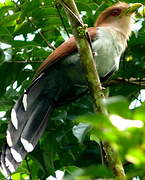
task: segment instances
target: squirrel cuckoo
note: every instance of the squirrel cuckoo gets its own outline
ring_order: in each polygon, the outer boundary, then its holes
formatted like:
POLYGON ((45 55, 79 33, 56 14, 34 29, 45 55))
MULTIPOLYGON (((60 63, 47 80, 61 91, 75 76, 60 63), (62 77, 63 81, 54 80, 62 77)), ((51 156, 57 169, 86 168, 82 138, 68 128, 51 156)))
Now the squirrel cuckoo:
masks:
MULTIPOLYGON (((0 160, 0 168, 2 173, 6 176, 16 171, 17 168, 21 163, 27 154, 33 150, 46 127, 50 116, 53 110, 58 106, 69 102, 83 94, 88 90, 87 84, 78 53, 74 37, 72 37, 62 44, 55 50, 48 57, 39 68, 34 79, 31 84, 14 106, 11 112, 11 119, 8 125, 7 134, 6 136, 7 142, 3 148, 0 160)), ((101 80, 108 78, 112 73, 118 70, 120 58, 127 45, 127 41, 131 33, 132 26, 134 22, 134 12, 142 5, 138 3, 130 5, 126 3, 119 2, 103 11, 98 18, 94 27, 87 28, 91 39, 95 62, 101 80)))

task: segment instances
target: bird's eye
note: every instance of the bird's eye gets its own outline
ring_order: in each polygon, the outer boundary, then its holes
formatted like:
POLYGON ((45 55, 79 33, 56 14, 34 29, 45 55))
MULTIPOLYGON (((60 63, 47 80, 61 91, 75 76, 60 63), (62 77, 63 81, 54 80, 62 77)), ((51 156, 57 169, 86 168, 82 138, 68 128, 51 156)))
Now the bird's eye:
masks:
POLYGON ((119 16, 121 13, 121 9, 115 9, 111 12, 111 16, 119 16))

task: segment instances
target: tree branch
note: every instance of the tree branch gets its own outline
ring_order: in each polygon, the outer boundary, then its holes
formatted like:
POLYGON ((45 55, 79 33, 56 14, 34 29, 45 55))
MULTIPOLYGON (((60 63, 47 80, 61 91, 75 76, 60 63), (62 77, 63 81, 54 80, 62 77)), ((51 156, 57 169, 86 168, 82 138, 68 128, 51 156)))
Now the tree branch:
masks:
MULTIPOLYGON (((95 63, 93 58, 93 54, 91 50, 90 44, 88 40, 87 27, 83 23, 79 15, 79 13, 75 4, 74 0, 57 0, 61 3, 65 10, 67 14, 70 21, 72 27, 73 33, 75 37, 79 53, 80 53, 81 61, 86 74, 86 78, 88 82, 90 93, 93 99, 94 111, 94 112, 99 113, 103 113, 101 114, 107 115, 107 111, 103 103, 102 102, 104 98, 104 96, 100 82, 100 80, 97 72, 95 63)), ((105 152, 105 156, 107 163, 112 170, 114 174, 114 176, 118 178, 119 179, 125 180, 126 178, 123 167, 118 155, 112 148, 109 142, 102 142, 103 144, 103 149, 105 152)))
POLYGON ((132 85, 136 86, 139 86, 143 88, 145 87, 145 78, 140 79, 134 78, 124 79, 120 77, 118 78, 109 80, 109 81, 103 83, 103 87, 108 87, 121 84, 131 85, 134 86, 132 85))
MULTIPOLYGON (((57 49, 52 45, 50 44, 42 33, 41 31, 38 31, 39 34, 44 41, 47 45, 48 47, 54 50, 57 49)), ((33 22, 31 18, 27 17, 27 19, 37 31, 38 28, 37 27, 33 22)))
POLYGON ((64 29, 68 37, 69 39, 70 37, 69 33, 65 25, 65 23, 61 14, 60 9, 58 5, 58 2, 55 2, 55 5, 54 5, 57 10, 59 16, 63 27, 64 27, 64 29))

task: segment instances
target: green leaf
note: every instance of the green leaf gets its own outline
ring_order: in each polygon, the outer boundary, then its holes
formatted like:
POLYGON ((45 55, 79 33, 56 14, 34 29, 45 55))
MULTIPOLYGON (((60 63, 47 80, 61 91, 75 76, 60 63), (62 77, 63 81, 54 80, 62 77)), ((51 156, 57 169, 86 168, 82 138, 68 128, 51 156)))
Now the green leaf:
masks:
POLYGON ((11 43, 13 38, 12 34, 7 27, 4 27, 0 29, 0 41, 6 43, 10 44, 11 43))
POLYGON ((107 98, 109 99, 105 100, 105 104, 107 107, 110 114, 117 114, 124 117, 129 118, 131 117, 131 112, 129 110, 129 104, 125 98, 120 96, 121 97, 117 96, 119 97, 115 97, 107 98))
POLYGON ((45 137, 43 137, 43 140, 42 138, 41 143, 43 151, 43 158, 45 165, 45 167, 47 171, 50 174, 55 176, 55 171, 54 162, 56 154, 57 147, 56 144, 57 144, 56 139, 54 134, 49 133, 45 133, 45 137))
POLYGON ((145 165, 145 158, 144 153, 140 150, 142 149, 137 148, 136 149, 132 149, 127 153, 126 158, 128 161, 134 163, 132 164, 141 165, 139 164, 145 165))
POLYGON ((0 19, 0 25, 5 27, 12 26, 16 25, 16 21, 20 16, 20 14, 22 13, 18 12, 12 15, 9 15, 2 18, 4 19, 0 19))
POLYGON ((0 64, 3 63, 3 62, 5 58, 4 52, 1 48, 0 51, 0 64))

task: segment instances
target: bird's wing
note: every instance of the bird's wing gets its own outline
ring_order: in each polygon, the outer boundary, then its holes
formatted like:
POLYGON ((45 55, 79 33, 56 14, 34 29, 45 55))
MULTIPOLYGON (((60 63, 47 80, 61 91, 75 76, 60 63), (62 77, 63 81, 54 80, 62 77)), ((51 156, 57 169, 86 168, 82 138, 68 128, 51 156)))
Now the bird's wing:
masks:
MULTIPOLYGON (((36 73, 36 76, 39 76, 40 73, 46 70, 49 66, 53 64, 57 61, 71 54, 72 53, 77 50, 76 42, 74 37, 69 38, 67 41, 66 41, 63 43, 49 55, 45 61, 41 64, 36 73)), ((97 32, 97 31, 96 27, 90 27, 89 29, 88 27, 88 32, 91 40, 96 36, 97 32)))

